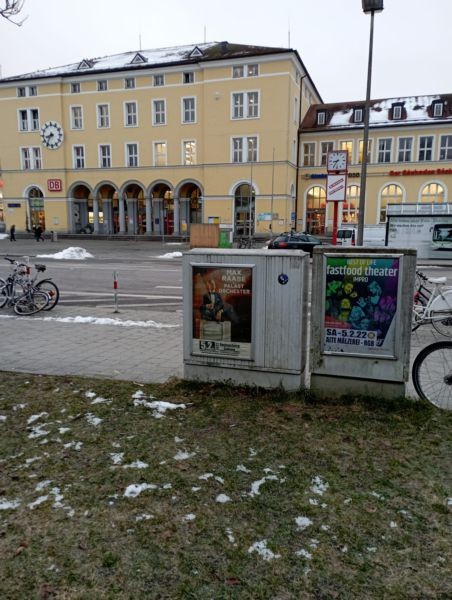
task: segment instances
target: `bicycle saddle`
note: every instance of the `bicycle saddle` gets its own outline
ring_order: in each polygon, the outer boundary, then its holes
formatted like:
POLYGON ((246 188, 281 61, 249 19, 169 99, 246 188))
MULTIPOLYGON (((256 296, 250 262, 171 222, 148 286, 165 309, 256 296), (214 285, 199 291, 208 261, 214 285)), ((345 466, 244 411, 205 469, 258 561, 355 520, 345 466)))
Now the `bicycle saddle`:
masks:
POLYGON ((46 270, 46 266, 42 264, 35 264, 35 267, 38 272, 44 272, 46 270))

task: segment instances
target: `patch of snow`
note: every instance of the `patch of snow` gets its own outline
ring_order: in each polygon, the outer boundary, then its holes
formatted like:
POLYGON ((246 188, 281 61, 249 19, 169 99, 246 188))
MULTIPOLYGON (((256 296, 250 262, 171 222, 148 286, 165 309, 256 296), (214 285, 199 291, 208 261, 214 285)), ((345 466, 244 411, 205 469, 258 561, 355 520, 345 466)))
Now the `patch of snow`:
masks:
POLYGON ((235 539, 232 530, 229 528, 225 529, 228 540, 231 544, 233 544, 235 543, 235 539))
POLYGON ((112 400, 106 399, 102 397, 96 397, 91 403, 92 405, 99 404, 111 404, 112 400))
POLYGON ((398 526, 396 522, 395 521, 391 521, 389 524, 389 527, 392 528, 397 528, 398 526))
POLYGON ((295 520, 297 526, 297 530, 299 531, 303 531, 313 523, 312 520, 307 517, 303 516, 299 516, 301 517, 296 517, 295 520))
POLYGON ((253 497, 257 495, 260 495, 260 487, 267 481, 274 480, 278 480, 277 476, 273 475, 267 475, 269 476, 264 477, 260 480, 256 481, 251 484, 251 491, 249 492, 249 496, 253 497))
POLYGON ((143 484, 132 484, 127 487, 124 493, 125 497, 133 498, 138 496, 142 492, 148 490, 154 490, 158 487, 154 484, 141 483, 143 484))
POLYGON ((50 258, 58 260, 85 260, 89 258, 93 258, 95 257, 84 249, 79 247, 70 247, 54 254, 40 254, 35 256, 38 258, 50 258))
POLYGON ((5 422, 7 419, 8 418, 4 415, 0 415, 0 422, 5 422))
POLYGON ((186 521, 194 521, 196 519, 196 515, 192 513, 187 513, 189 514, 184 515, 183 520, 186 521))
POLYGON ((96 393, 92 391, 86 391, 85 393, 85 397, 89 399, 92 399, 96 397, 96 393))
POLYGON ((17 499, 15 500, 8 500, 4 498, 0 498, 0 510, 10 510, 15 509, 19 507, 21 503, 21 501, 17 499))
POLYGON ((64 448, 74 448, 74 450, 79 451, 80 451, 83 444, 83 442, 79 441, 75 442, 75 441, 71 442, 70 442, 63 445, 64 448))
MULTIPOLYGON (((51 321, 74 324, 80 324, 101 325, 125 327, 136 327, 160 329, 171 328, 178 328, 180 325, 165 324, 156 322, 151 320, 149 321, 141 321, 123 320, 111 318, 102 318, 87 316, 77 316, 73 317, 37 317, 33 320, 51 321)), ((1 315, 2 318, 10 316, 8 315, 1 315)))
POLYGON ((309 560, 312 559, 312 554, 306 550, 302 548, 294 553, 298 556, 300 556, 309 560))
POLYGON ((273 553, 274 552, 267 547, 267 540, 265 539, 254 543, 248 550, 249 554, 256 552, 266 561, 268 561, 282 557, 281 555, 273 553))
POLYGON ((49 432, 41 428, 45 425, 41 425, 31 428, 31 432, 28 436, 28 438, 32 439, 44 436, 49 434, 49 432))
POLYGON ((123 467, 124 469, 135 468, 140 469, 144 469, 149 467, 148 463, 143 462, 143 461, 138 460, 128 464, 124 465, 123 467))
POLYGON ((71 429, 67 427, 62 427, 60 428, 59 429, 59 433, 62 434, 66 433, 70 431, 71 431, 71 429))
POLYGON ((171 259, 178 258, 182 257, 182 253, 177 251, 175 252, 165 253, 165 254, 158 256, 158 258, 165 259, 171 259))
POLYGON ((236 470, 238 472, 250 473, 251 471, 242 464, 238 464, 240 465, 237 465, 236 470))
POLYGON ((36 485, 35 490, 36 491, 42 491, 44 488, 49 486, 52 482, 52 480, 44 480, 36 485))
POLYGON ((90 425, 97 427, 103 420, 102 418, 97 417, 91 413, 87 413, 86 415, 86 419, 90 425))
POLYGON ((185 409, 187 405, 183 404, 177 404, 168 402, 160 401, 155 400, 151 402, 145 400, 139 399, 134 399, 133 406, 143 406, 152 410, 154 418, 162 418, 168 410, 185 409))
POLYGON ((186 460, 191 458, 196 455, 196 452, 190 453, 186 451, 178 451, 174 456, 173 458, 176 460, 186 460))
POLYGON ((41 412, 41 413, 34 415, 28 418, 27 423, 28 424, 30 424, 39 419, 42 418, 49 416, 49 413, 45 412, 41 412))
POLYGON ((33 509, 35 508, 44 502, 48 500, 48 495, 44 495, 39 497, 34 501, 28 504, 28 508, 33 509))
POLYGON ((231 501, 231 498, 225 494, 219 494, 216 498, 216 502, 219 503, 226 503, 231 501))
POLYGON ((17 410, 23 409, 28 405, 25 403, 20 403, 22 404, 17 404, 12 407, 12 410, 16 411, 17 410))
POLYGON ((191 489, 191 491, 196 492, 202 489, 201 487, 196 486, 192 486, 191 489))
POLYGON ((153 518, 154 518, 152 514, 143 513, 141 515, 137 515, 135 518, 135 521, 139 522, 137 521, 149 520, 153 518))
POLYGON ((124 452, 120 453, 110 453, 110 456, 112 460, 114 465, 118 465, 122 464, 123 459, 124 455, 124 452))
POLYGON ((323 495, 327 490, 329 486, 329 484, 323 480, 320 476, 315 476, 311 481, 311 491, 314 493, 318 495, 323 495))

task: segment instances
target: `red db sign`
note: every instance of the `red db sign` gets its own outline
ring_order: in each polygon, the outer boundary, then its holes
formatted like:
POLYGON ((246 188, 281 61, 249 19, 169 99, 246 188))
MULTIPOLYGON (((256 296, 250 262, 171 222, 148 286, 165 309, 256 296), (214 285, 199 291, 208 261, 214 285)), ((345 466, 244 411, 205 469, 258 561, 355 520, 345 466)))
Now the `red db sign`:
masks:
POLYGON ((58 192, 62 191, 62 180, 60 179, 51 179, 47 180, 48 191, 54 192, 58 192))

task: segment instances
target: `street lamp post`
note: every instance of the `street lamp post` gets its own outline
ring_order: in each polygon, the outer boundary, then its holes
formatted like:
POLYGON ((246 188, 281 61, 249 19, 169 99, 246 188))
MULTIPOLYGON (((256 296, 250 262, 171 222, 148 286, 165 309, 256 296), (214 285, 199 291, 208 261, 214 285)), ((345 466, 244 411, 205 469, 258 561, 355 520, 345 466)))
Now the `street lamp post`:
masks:
POLYGON ((361 169, 361 178, 358 221, 358 226, 357 245, 363 245, 363 237, 365 218, 365 204, 367 176, 368 150, 369 126, 372 65, 373 41, 374 17, 375 12, 383 12, 383 0, 362 0, 362 8, 364 13, 371 13, 368 65, 366 97, 365 104, 363 146, 361 169))

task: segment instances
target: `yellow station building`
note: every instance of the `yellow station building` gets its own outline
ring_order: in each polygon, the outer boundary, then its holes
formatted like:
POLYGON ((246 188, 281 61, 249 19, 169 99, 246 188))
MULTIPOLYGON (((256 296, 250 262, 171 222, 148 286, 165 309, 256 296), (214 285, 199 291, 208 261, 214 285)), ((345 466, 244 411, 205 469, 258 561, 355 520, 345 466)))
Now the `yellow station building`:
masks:
MULTIPOLYGON (((365 103, 325 104, 296 50, 215 42, 153 50, 140 50, 102 58, 81 60, 76 64, 0 79, 0 223, 23 232, 39 225, 59 233, 93 232, 102 235, 188 235, 192 223, 217 223, 237 236, 252 234, 264 236, 294 228, 328 235, 332 226, 332 208, 326 201, 326 154, 331 149, 349 150, 347 198, 340 206, 340 223, 357 223, 365 103)), ((436 95, 373 101, 371 106, 369 160, 365 221, 371 225, 385 221, 387 203, 447 203, 452 181, 452 95, 436 95)))

